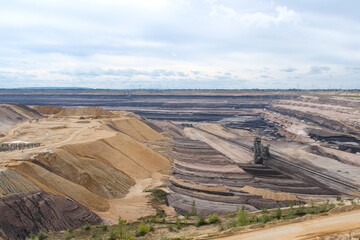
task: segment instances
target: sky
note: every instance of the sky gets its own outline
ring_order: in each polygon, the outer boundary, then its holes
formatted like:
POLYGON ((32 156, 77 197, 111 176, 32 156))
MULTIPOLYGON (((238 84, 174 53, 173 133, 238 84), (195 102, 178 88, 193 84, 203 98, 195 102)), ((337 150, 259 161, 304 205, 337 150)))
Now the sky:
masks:
POLYGON ((82 0, 0 0, 0 88, 45 87, 79 87, 121 89, 155 88, 160 89, 249 89, 254 88, 275 89, 298 88, 308 89, 319 88, 360 88, 360 0, 280 0, 276 1, 258 0, 82 0))

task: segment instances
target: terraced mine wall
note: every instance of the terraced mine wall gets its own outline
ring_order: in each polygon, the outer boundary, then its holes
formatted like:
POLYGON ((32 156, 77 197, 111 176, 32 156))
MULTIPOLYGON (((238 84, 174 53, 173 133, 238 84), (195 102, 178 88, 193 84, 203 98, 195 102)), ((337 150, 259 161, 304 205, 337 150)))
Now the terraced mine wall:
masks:
POLYGON ((260 209, 263 207, 272 208, 278 206, 286 206, 287 202, 283 199, 267 199, 258 194, 254 194, 244 191, 248 187, 254 187, 259 193, 264 189, 269 189, 273 191, 287 192, 295 194, 311 194, 315 192, 318 194, 329 194, 329 191, 323 191, 316 186, 292 178, 266 166, 258 164, 236 164, 204 142, 192 140, 185 138, 176 138, 173 145, 172 156, 175 161, 173 168, 173 178, 169 182, 170 193, 168 197, 168 201, 171 206, 175 208, 178 213, 183 213, 191 211, 194 201, 199 214, 208 214, 215 211, 220 214, 236 211, 236 209, 243 207, 250 211, 260 209))
POLYGON ((26 149, 38 147, 42 144, 39 143, 2 143, 4 144, 0 144, 0 152, 13 151, 26 149))
POLYGON ((165 112, 149 111, 139 111, 135 110, 134 113, 139 115, 148 119, 159 120, 180 121, 181 121, 204 122, 202 121, 210 122, 219 121, 225 118, 228 118, 236 116, 252 116, 252 114, 240 114, 235 112, 225 113, 205 113, 201 112, 195 113, 174 112, 169 112, 163 113, 165 112))
MULTIPOLYGON (((289 170, 289 162, 278 164, 265 165, 259 164, 250 164, 250 160, 242 163, 234 161, 203 141, 190 138, 187 134, 190 127, 199 130, 194 124, 184 123, 166 123, 156 120, 151 120, 156 126, 161 127, 173 137, 174 141, 172 147, 171 156, 174 160, 172 178, 169 182, 170 193, 167 198, 170 206, 174 207, 178 213, 185 213, 191 211, 194 202, 199 213, 208 214, 215 211, 219 214, 235 211, 242 207, 250 211, 260 209, 264 207, 271 208, 278 206, 286 206, 290 200, 301 202, 304 196, 328 197, 338 195, 338 191, 332 191, 327 184, 318 183, 318 178, 310 179, 304 174, 298 174, 297 168, 289 170)), ((252 144, 245 144, 243 139, 235 140, 231 136, 219 135, 215 132, 209 136, 232 144, 240 149, 244 155, 248 153, 253 156, 252 144)), ((270 163, 275 159, 269 159, 270 163)))
POLYGON ((313 123, 321 127, 324 127, 328 129, 343 132, 350 134, 355 134, 355 135, 359 134, 356 130, 340 122, 317 115, 312 114, 295 110, 286 109, 279 107, 269 107, 268 110, 287 116, 292 117, 309 122, 313 123))
POLYGON ((260 91, 249 92, 217 91, 147 91, 111 91, 97 90, 72 91, 68 90, 50 91, 32 90, 22 91, 0 90, 0 103, 18 103, 39 106, 47 105, 58 106, 99 106, 130 111, 149 119, 187 121, 218 121, 225 118, 238 116, 253 110, 266 108, 274 100, 293 99, 296 95, 286 93, 280 94, 273 94, 260 91))
POLYGON ((323 172, 321 168, 317 168, 304 163, 300 164, 297 164, 295 159, 283 158, 283 157, 273 153, 271 161, 266 162, 267 166, 285 173, 290 176, 294 176, 299 179, 309 184, 317 186, 320 189, 316 191, 317 194, 321 194, 327 191, 329 195, 346 194, 352 196, 358 196, 359 194, 358 190, 360 186, 352 182, 351 179, 347 179, 324 172, 323 172))

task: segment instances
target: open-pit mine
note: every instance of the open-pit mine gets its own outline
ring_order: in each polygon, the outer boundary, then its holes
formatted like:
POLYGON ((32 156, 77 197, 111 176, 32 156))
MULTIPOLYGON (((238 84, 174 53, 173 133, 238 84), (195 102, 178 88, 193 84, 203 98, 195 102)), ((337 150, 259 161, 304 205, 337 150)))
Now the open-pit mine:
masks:
MULTIPOLYGON (((89 225, 107 225, 118 224, 119 218, 132 223, 160 213, 176 222, 189 214, 205 216, 216 214, 221 217, 241 211, 254 214, 265 209, 284 209, 321 203, 348 200, 356 203, 360 197, 360 91, 263 91, 187 90, 169 91, 141 90, 125 91, 95 90, 0 90, 0 238, 12 240, 23 239, 38 233, 59 233, 89 225), (154 191, 166 194, 163 202, 154 200, 154 191)), ((319 228, 304 228, 303 232, 273 236, 263 228, 259 234, 268 239, 312 239, 321 236, 337 239, 360 229, 359 207, 352 207, 348 216, 350 223, 340 229, 337 219, 344 218, 340 213, 319 219, 319 228)), ((222 233, 223 229, 202 228, 198 226, 177 234, 187 239, 241 239, 241 232, 234 232, 235 236, 212 236, 209 232, 222 233)), ((173 231, 155 227, 153 231, 140 239, 162 239, 168 233, 172 236, 178 236, 173 231)), ((51 239, 66 239, 64 235, 48 234, 51 239)), ((256 228, 242 237, 256 236, 256 228)), ((81 234, 75 239, 96 239, 81 234)), ((102 239, 112 239, 102 234, 102 239)), ((296 222, 298 229, 302 223, 296 222)))

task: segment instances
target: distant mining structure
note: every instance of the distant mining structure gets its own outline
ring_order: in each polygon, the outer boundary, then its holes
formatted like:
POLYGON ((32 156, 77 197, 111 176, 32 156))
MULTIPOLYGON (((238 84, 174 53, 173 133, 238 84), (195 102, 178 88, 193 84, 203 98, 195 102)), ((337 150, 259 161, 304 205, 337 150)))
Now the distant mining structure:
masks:
POLYGON ((0 152, 2 152, 13 151, 26 149, 38 147, 40 146, 40 143, 32 143, 19 141, 19 142, 4 143, 0 144, 0 152))
POLYGON ((270 145, 264 145, 261 143, 261 139, 260 137, 256 137, 254 141, 253 149, 254 151, 254 163, 257 164, 261 164, 265 165, 265 164, 270 158, 270 145))

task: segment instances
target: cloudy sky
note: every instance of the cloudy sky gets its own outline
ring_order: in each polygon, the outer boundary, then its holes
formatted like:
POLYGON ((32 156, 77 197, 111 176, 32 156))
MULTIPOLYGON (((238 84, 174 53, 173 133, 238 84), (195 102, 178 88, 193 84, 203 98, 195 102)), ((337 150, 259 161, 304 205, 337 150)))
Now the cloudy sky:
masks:
POLYGON ((81 0, 0 0, 0 88, 33 87, 60 87, 125 88, 291 88, 360 88, 360 1, 350 0, 281 0, 275 1, 257 0, 81 0))

